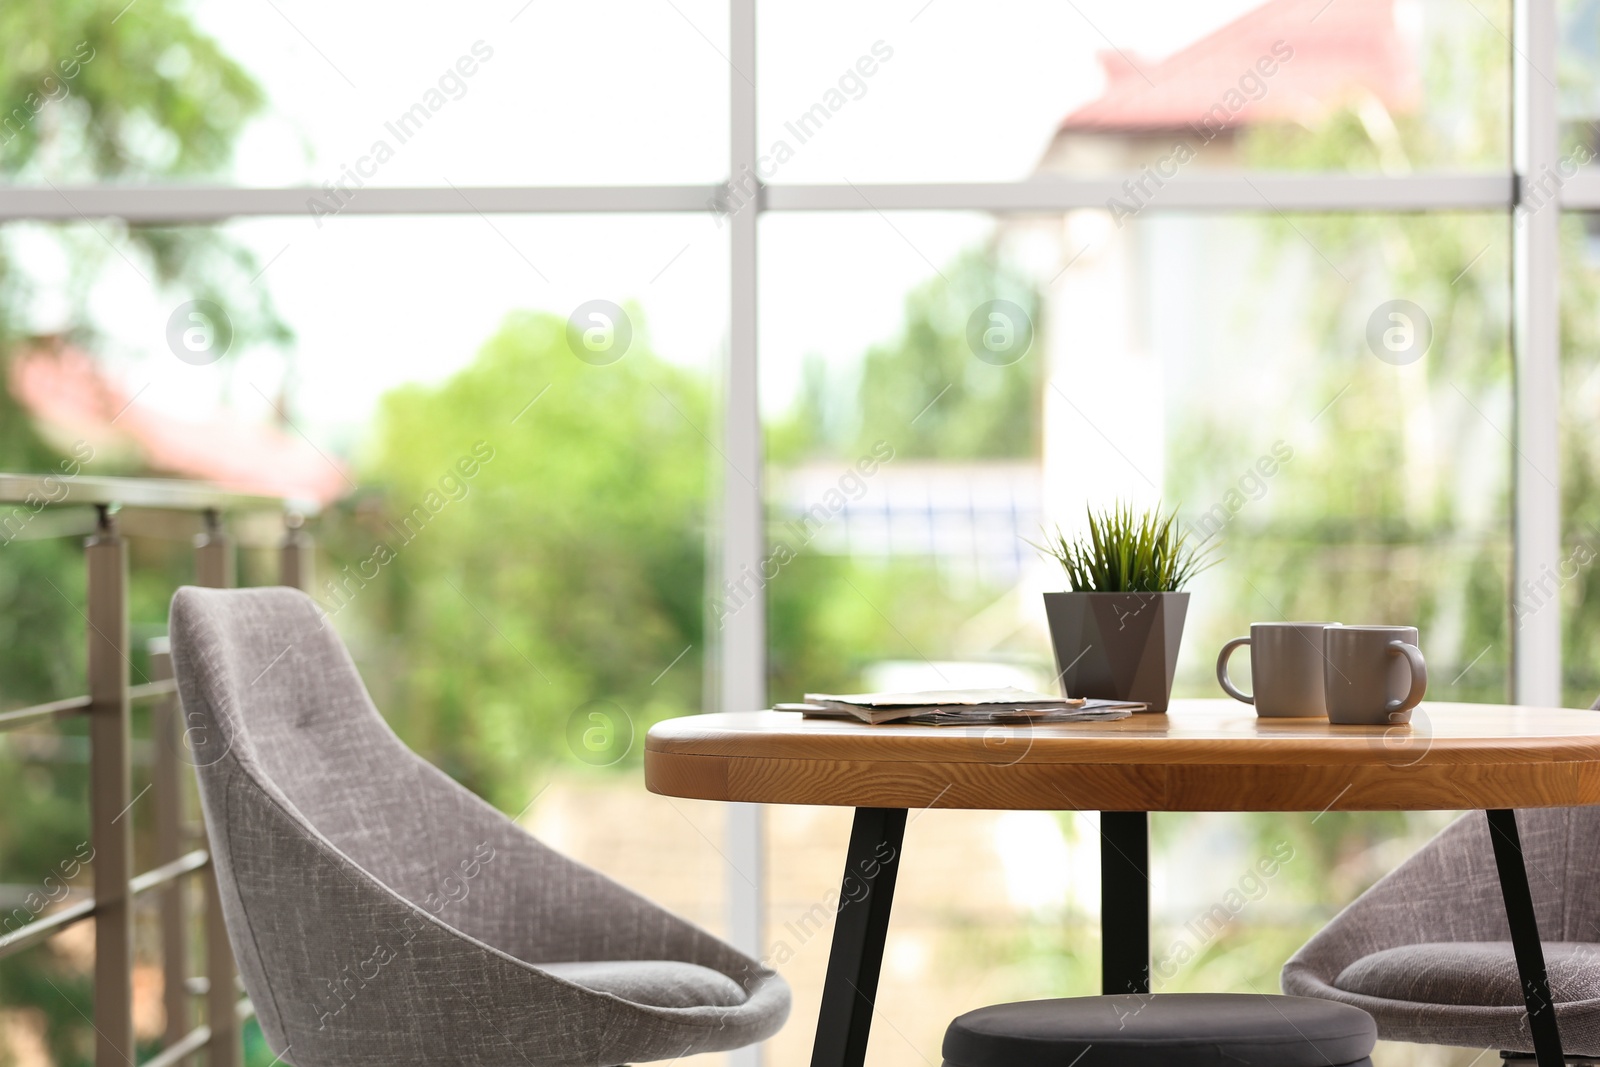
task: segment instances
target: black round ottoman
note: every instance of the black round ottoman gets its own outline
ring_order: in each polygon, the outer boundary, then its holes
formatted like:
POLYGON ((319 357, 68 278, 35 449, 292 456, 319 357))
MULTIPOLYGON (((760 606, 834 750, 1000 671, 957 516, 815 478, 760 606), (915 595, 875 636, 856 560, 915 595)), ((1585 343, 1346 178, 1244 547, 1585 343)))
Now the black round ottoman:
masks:
POLYGON ((1241 1067, 1368 1067, 1377 1032, 1373 1018, 1360 1008, 1315 998, 1253 994, 1160 994, 1152 995, 1115 995, 1009 1003, 977 1009, 953 1020, 942 1043, 946 1067, 1241 1067))

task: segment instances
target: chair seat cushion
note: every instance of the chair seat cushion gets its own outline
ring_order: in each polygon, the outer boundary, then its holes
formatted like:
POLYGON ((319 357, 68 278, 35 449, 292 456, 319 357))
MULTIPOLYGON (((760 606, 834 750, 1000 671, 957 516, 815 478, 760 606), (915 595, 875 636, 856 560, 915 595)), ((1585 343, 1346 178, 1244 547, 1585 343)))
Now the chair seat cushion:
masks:
POLYGON ((1320 999, 1254 994, 1159 994, 1152 995, 1117 995, 1010 1003, 983 1008, 955 1018, 946 1032, 942 1052, 949 1067, 1167 1067, 1237 1067, 1241 1063, 1287 1067, 1322 1067, 1366 1064, 1376 1040, 1376 1026, 1366 1011, 1320 999))
POLYGON ((624 961, 585 961, 535 964, 538 969, 594 991, 612 994, 633 1003, 665 1008, 689 1008, 701 1006, 732 1007, 743 1004, 747 998, 745 990, 732 978, 715 970, 686 962, 666 960, 628 960, 624 961))
MULTIPOLYGON (((1362 957, 1345 968, 1333 982, 1336 987, 1347 992, 1402 1002, 1462 1006, 1523 1006, 1524 998, 1511 942, 1426 943, 1392 948, 1362 957)), ((1543 948, 1550 988, 1557 1003, 1600 999, 1600 944, 1569 942, 1545 942, 1543 948)))

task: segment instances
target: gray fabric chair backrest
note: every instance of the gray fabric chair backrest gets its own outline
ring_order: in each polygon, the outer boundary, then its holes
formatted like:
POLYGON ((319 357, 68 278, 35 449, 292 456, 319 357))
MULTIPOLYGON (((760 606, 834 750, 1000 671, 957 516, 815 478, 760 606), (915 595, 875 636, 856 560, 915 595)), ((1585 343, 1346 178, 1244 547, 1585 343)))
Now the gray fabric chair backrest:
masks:
MULTIPOLYGON (((1429 942, 1504 941, 1510 938, 1487 821, 1482 812, 1466 812, 1373 886, 1308 942, 1290 962, 1286 971, 1310 968, 1332 980, 1348 964, 1370 953, 1399 945, 1429 942)), ((1525 809, 1517 813, 1521 843, 1541 938, 1546 941, 1600 941, 1600 808, 1525 809)))
POLYGON ((311 598, 290 589, 212 590, 184 588, 174 597, 171 615, 172 655, 231 943, 264 1033, 273 1048, 292 1064, 515 1063, 538 1067, 593 1067, 679 1055, 686 1033, 710 1035, 696 1049, 737 1047, 776 1031, 788 1013, 787 987, 767 968, 598 873, 556 854, 404 746, 374 708, 343 645, 311 598), (537 965, 581 960, 673 960, 709 968, 733 978, 749 997, 737 1007, 651 1008, 542 972, 537 965))

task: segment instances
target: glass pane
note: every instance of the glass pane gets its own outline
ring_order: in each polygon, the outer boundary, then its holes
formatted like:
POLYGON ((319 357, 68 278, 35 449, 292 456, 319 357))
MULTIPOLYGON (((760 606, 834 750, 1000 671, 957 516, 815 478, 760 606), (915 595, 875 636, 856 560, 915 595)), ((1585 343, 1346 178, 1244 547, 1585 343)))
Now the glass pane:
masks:
MULTIPOLYGON (((471 709, 476 730, 510 730, 520 743, 465 739, 478 758, 503 761, 505 774, 527 760, 564 750, 564 716, 585 701, 632 693, 632 715, 699 708, 704 512, 712 412, 710 375, 726 322, 726 251, 699 217, 469 217, 350 218, 322 228, 304 220, 260 220, 221 228, 94 233, 83 227, 20 227, 6 236, 99 261, 98 273, 85 294, 79 275, 33 273, 34 334, 62 340, 20 364, 38 408, 56 419, 56 390, 79 374, 109 381, 107 399, 131 405, 103 430, 126 468, 166 461, 178 475, 201 473, 204 433, 230 417, 262 428, 263 437, 309 457, 304 492, 334 504, 325 524, 347 524, 352 571, 370 569, 374 545, 390 545, 388 594, 354 595, 365 585, 336 568, 317 585, 327 608, 385 632, 411 634, 397 647, 412 670, 385 710, 419 717, 439 745, 459 741, 436 716, 456 678, 486 687, 471 709), (656 664, 653 654, 621 655, 608 614, 556 623, 529 602, 571 603, 577 592, 559 585, 614 574, 613 605, 648 599, 657 639, 686 637, 656 664), (215 263, 204 279, 158 286, 149 248, 202 247, 215 263), (407 526, 415 504, 438 490, 451 500, 423 537, 407 526), (453 582, 509 637, 481 643, 471 633, 487 624, 452 591, 453 582), (630 554, 627 565, 574 565, 587 552, 630 554), (464 488, 450 471, 474 456, 485 472, 464 488), (551 689, 535 701, 512 697, 528 680, 551 689), (250 260, 231 274, 216 268, 224 251, 250 260), (690 642, 696 649, 655 685, 650 684, 690 642), (222 317, 214 323, 194 301, 213 301, 222 317)), ((402 672, 382 670, 372 684, 380 690, 402 672)))
MULTIPOLYGON (((0 415, 0 470, 53 470, 77 456, 86 473, 198 477, 322 498, 313 591, 351 650, 379 709, 416 750, 555 845, 714 930, 726 928, 720 853, 722 808, 646 794, 638 772, 644 732, 657 719, 701 710, 705 656, 706 514, 716 435, 713 358, 725 347, 727 247, 699 217, 452 218, 257 221, 212 228, 125 231, 105 224, 0 228, 0 312, 12 390, 0 415)), ((50 537, 45 517, 6 527, 0 550, 0 708, 82 692, 82 538, 50 537)), ((0 777, 18 787, 0 842, 0 867, 31 885, 73 857, 85 816, 81 735, 0 738, 0 777)), ((192 580, 191 525, 136 526, 131 517, 135 682, 145 681, 144 639, 163 630, 173 585, 192 580)), ((7 1008, 41 1012, 50 1033, 74 1034, 74 1003, 87 1009, 86 946, 73 957, 37 949, 0 967, 7 1008), (39 978, 47 975, 72 993, 70 1003, 39 978)), ((236 525, 246 583, 269 583, 280 528, 236 525)), ((160 1020, 159 983, 141 980, 137 1017, 160 1020)))
POLYGON ((1596 637, 1600 634, 1600 592, 1593 563, 1600 548, 1600 512, 1594 487, 1600 480, 1600 456, 1594 445, 1600 410, 1596 403, 1596 367, 1600 365, 1600 325, 1595 312, 1600 293, 1600 215, 1571 213, 1562 222, 1562 272, 1560 280, 1562 365, 1560 478, 1563 491, 1563 535, 1561 557, 1557 570, 1515 590, 1514 611, 1520 616, 1560 608, 1563 627, 1563 705, 1586 708, 1600 696, 1600 664, 1594 655, 1596 637))
POLYGON ((1060 5, 1017 0, 980 4, 955 0, 911 0, 889 8, 835 3, 802 7, 771 3, 760 7, 761 144, 767 153, 763 176, 774 182, 1013 180, 1035 175, 1124 172, 1171 157, 1167 169, 1248 168, 1396 173, 1435 167, 1487 168, 1507 166, 1509 2, 1462 4, 1453 0, 1275 0, 1196 4, 1159 0, 1130 4, 1106 0, 1060 5))
MULTIPOLYGON (((772 699, 795 700, 807 690, 1012 683, 1050 689, 1056 671, 1039 594, 1066 584, 1024 541, 1046 528, 1081 529, 1084 506, 1164 501, 1221 559, 1193 584, 1175 695, 1217 699, 1216 650, 1252 622, 1297 618, 1418 624, 1432 671, 1432 700, 1502 701, 1507 693, 1511 375, 1508 320, 1509 228, 1504 215, 1350 216, 1167 216, 1123 221, 1092 211, 1001 221, 974 215, 905 213, 764 217, 761 314, 772 552, 783 562, 769 582, 772 699)), ((908 1066, 936 1056, 945 1022, 978 1003, 1098 991, 1096 831, 1093 815, 925 811, 917 817, 906 846, 904 923, 892 929, 873 1054, 908 1066)), ((1268 990, 1291 950, 1439 822, 1437 817, 1164 815, 1155 817, 1154 902, 1158 989, 1268 990)), ((837 813, 787 809, 772 814, 771 952, 788 956, 802 1011, 817 1003, 826 941, 805 918, 837 883, 838 869, 823 864, 819 836, 839 855, 847 820, 837 813)), ((1425 711, 1409 744, 1388 740, 1397 764, 1421 757, 1427 738, 1425 711)), ((806 1041, 786 1032, 777 1061, 800 1063, 806 1041)))
MULTIPOLYGON (((1562 0, 1559 4, 1560 56, 1557 71, 1547 72, 1550 81, 1560 86, 1560 112, 1563 125, 1563 151, 1569 153, 1580 145, 1592 150, 1596 147, 1595 120, 1600 117, 1600 3, 1595 0, 1562 0)), ((1580 154, 1577 158, 1580 163, 1589 160, 1580 154)))
POLYGON ((97 176, 148 179, 208 177, 252 185, 474 185, 695 182, 721 180, 727 167, 727 5, 710 0, 594 6, 552 5, 513 0, 491 5, 322 6, 291 0, 254 5, 143 0, 112 20, 55 5, 35 5, 10 32, 15 46, 0 61, 6 107, 0 163, 19 180, 81 181, 97 176))

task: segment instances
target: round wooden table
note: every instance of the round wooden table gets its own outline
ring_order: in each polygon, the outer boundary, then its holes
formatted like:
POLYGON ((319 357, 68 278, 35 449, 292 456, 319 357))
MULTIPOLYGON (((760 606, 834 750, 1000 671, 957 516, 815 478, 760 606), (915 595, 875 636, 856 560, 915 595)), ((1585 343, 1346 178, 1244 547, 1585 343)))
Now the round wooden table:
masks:
POLYGON ((1486 810, 1540 1066, 1563 1062, 1513 809, 1600 804, 1600 713, 1570 709, 1424 702, 1406 726, 1335 726, 1322 719, 1258 718, 1252 708, 1230 700, 1177 700, 1166 715, 1141 714, 1111 722, 984 728, 878 725, 769 711, 688 716, 656 724, 645 741, 645 778, 651 792, 719 801, 851 806, 857 808, 847 858, 812 1067, 861 1067, 909 808, 1100 810, 1102 843, 1103 990, 1149 992, 1148 811, 1486 810))
POLYGON ((712 800, 863 807, 1158 811, 1430 810, 1570 806, 1600 803, 1600 715, 1590 711, 1475 704, 1424 703, 1407 726, 1333 726, 1325 719, 1258 718, 1250 707, 1231 700, 1178 700, 1167 715, 1140 714, 1112 722, 978 728, 864 724, 771 711, 698 715, 664 721, 649 731, 645 757, 646 786, 657 793, 712 800))

